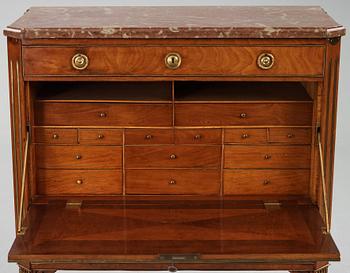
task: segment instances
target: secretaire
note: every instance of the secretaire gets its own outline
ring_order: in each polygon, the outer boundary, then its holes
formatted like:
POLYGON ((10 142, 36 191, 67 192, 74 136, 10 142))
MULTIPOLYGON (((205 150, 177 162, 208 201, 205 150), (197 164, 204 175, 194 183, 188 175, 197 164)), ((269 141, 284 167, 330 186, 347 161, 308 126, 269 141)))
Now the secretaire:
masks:
POLYGON ((229 270, 287 270, 293 272, 327 272, 329 261, 338 261, 341 256, 330 234, 340 38, 346 31, 319 7, 228 7, 33 7, 3 32, 8 38, 9 81, 12 129, 14 194, 17 235, 9 254, 9 261, 18 263, 21 272, 54 272, 58 270, 229 270))

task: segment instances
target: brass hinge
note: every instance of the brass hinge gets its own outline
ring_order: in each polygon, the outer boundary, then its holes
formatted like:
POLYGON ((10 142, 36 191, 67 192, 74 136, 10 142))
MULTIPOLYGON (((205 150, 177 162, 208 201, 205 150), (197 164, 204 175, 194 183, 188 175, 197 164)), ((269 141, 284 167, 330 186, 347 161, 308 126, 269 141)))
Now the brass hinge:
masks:
POLYGON ((281 206, 281 202, 275 201, 266 201, 268 202, 264 202, 264 205, 266 209, 279 209, 281 206))
POLYGON ((82 204, 82 202, 80 199, 79 201, 75 200, 70 200, 66 202, 66 207, 69 208, 81 208, 82 204))

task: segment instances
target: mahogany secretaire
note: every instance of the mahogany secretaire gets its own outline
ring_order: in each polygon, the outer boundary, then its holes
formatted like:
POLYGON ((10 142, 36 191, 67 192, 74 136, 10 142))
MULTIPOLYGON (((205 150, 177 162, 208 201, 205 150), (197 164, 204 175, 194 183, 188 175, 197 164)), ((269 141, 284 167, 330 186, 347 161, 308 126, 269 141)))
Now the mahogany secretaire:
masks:
POLYGON ((9 81, 12 131, 15 211, 17 236, 9 253, 9 261, 18 263, 21 273, 52 273, 58 270, 244 270, 285 270, 293 272, 327 272, 328 262, 340 260, 340 254, 330 234, 340 39, 346 30, 318 7, 78 7, 32 8, 4 31, 8 39, 9 81))

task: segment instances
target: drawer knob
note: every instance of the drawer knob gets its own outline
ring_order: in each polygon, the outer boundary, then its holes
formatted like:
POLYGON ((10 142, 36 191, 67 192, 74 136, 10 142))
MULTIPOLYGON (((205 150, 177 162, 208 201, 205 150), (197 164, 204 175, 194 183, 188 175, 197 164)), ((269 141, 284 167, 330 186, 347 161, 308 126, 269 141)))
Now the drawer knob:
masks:
POLYGON ((99 115, 99 117, 103 118, 107 117, 107 113, 105 112, 101 112, 97 115, 99 115))
POLYGON ((59 135, 55 133, 56 134, 53 134, 52 138, 54 139, 58 139, 59 137, 59 135))
POLYGON ((266 154, 264 157, 266 161, 267 160, 271 159, 271 155, 266 154))
POLYGON ((174 154, 171 154, 170 157, 170 159, 176 159, 178 157, 174 154))
POLYGON ((263 185, 267 185, 270 184, 270 180, 267 180, 267 179, 263 181, 263 185))
POLYGON ((271 69, 273 67, 275 59, 273 55, 270 53, 263 53, 259 55, 257 61, 258 67, 265 70, 271 69))
POLYGON ((243 112, 243 113, 240 114, 240 118, 246 118, 247 116, 247 114, 243 112))
POLYGON ((170 53, 166 55, 165 60, 165 64, 167 68, 172 69, 176 69, 180 67, 181 63, 181 58, 180 54, 176 53, 170 53))
POLYGON ((83 180, 79 179, 77 181, 76 179, 76 184, 80 185, 83 184, 83 180))
POLYGON ((176 181, 174 180, 170 180, 169 183, 171 185, 175 185, 176 183, 176 181))
POLYGON ((77 53, 79 54, 75 54, 72 58, 72 65, 74 69, 78 70, 82 70, 86 69, 89 63, 89 59, 88 58, 85 54, 77 53))
POLYGON ((98 134, 98 139, 102 140, 104 137, 104 135, 102 134, 98 134))
POLYGON ((83 157, 79 154, 74 157, 78 160, 79 160, 83 157))
POLYGON ((153 136, 151 135, 147 135, 146 134, 145 139, 149 140, 153 138, 153 136))
POLYGON ((245 133, 241 135, 241 136, 242 139, 246 139, 250 136, 246 133, 245 133))
POLYGON ((291 133, 288 133, 287 136, 289 138, 294 138, 295 135, 291 133))
POLYGON ((202 138, 203 137, 199 134, 198 134, 194 136, 194 139, 198 140, 202 138))

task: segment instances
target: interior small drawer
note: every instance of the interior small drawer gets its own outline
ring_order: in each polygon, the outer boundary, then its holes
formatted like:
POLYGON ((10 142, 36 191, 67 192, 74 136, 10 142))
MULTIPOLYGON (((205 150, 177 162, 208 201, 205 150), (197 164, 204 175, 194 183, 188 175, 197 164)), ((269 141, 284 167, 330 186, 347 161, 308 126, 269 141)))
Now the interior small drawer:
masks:
POLYGON ((220 188, 220 170, 168 170, 126 170, 126 194, 180 194, 203 195, 219 194, 220 188))
POLYGON ((222 134, 221 129, 179 129, 175 130, 175 143, 178 144, 221 144, 222 142, 222 134))
POLYGON ((61 125, 82 126, 167 126, 172 126, 172 104, 138 104, 100 103, 88 103, 84 102, 80 103, 62 102, 42 102, 38 101, 36 104, 35 113, 36 125, 50 125, 57 126, 61 125))
POLYGON ((175 125, 180 126, 223 126, 236 125, 240 126, 269 125, 311 125, 313 109, 312 103, 304 102, 306 103, 222 103, 180 103, 175 105, 175 125))
POLYGON ((259 195, 266 194, 271 195, 275 194, 280 195, 307 195, 309 186, 310 176, 310 171, 301 169, 297 170, 238 170, 232 170, 224 169, 224 193, 230 195, 259 195))
POLYGON ((306 145, 294 146, 261 145, 257 146, 225 145, 224 164, 224 168, 275 168, 310 168, 310 146, 306 145))
POLYGON ((89 75, 93 76, 114 75, 118 76, 131 75, 135 76, 150 75, 213 75, 242 76, 247 75, 256 76, 260 75, 269 76, 279 75, 298 76, 323 76, 324 46, 281 46, 273 44, 264 46, 225 46, 221 45, 175 46, 86 46, 80 47, 42 46, 24 46, 23 51, 24 74, 29 76, 42 75, 64 76, 69 75, 84 76, 89 75))
POLYGON ((263 128, 256 128, 252 129, 244 128, 239 128, 235 129, 225 129, 224 132, 224 139, 225 143, 233 143, 246 144, 250 144, 267 143, 267 129, 263 128))
POLYGON ((170 129, 154 129, 150 128, 150 129, 146 128, 148 129, 126 129, 125 132, 125 144, 128 145, 138 145, 159 144, 173 144, 174 140, 174 130, 170 129))
POLYGON ((269 141, 272 142, 280 143, 301 144, 311 144, 312 132, 311 128, 270 128, 269 131, 269 141))
POLYGON ((79 129, 79 143, 82 144, 103 145, 122 145, 123 143, 123 131, 119 129, 79 129))
POLYGON ((34 128, 33 133, 33 142, 36 143, 58 144, 77 144, 78 142, 78 136, 77 129, 71 129, 51 128, 34 128))
POLYGON ((125 167, 128 168, 219 168, 221 160, 221 146, 204 146, 182 145, 180 146, 168 145, 162 146, 129 146, 125 147, 125 167))
POLYGON ((122 146, 90 146, 78 145, 76 146, 72 145, 68 146, 56 145, 36 145, 36 151, 37 163, 39 168, 71 169, 114 169, 122 167, 122 146))
POLYGON ((103 195, 120 194, 122 191, 122 170, 63 170, 39 169, 37 172, 37 193, 44 195, 103 195))

